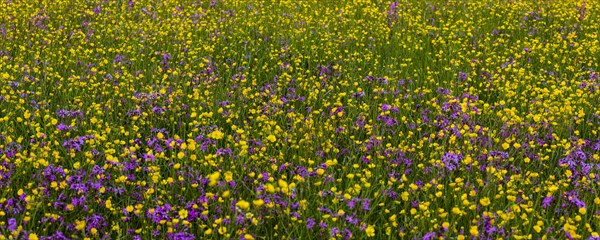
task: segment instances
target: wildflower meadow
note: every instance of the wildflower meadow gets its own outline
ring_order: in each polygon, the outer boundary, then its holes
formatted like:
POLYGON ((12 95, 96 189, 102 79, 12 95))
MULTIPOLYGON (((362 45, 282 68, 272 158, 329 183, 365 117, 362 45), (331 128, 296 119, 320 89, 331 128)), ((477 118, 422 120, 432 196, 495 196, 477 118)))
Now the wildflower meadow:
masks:
POLYGON ((600 239, 600 2, 596 0, 408 0, 400 1, 364 0, 0 0, 0 239, 491 239, 600 239))

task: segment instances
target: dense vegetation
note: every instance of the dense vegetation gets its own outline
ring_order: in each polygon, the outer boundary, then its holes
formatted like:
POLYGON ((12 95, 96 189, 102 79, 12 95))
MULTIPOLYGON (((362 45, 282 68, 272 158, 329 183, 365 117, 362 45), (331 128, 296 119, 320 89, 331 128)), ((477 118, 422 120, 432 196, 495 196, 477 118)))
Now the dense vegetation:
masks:
POLYGON ((43 0, 37 1, 3 0, 0 6, 0 239, 85 239, 164 239, 362 239, 372 237, 376 239, 502 239, 599 239, 600 219, 600 72, 600 3, 596 1, 506 1, 428 0, 384 1, 350 0, 337 1, 149 0, 43 0))

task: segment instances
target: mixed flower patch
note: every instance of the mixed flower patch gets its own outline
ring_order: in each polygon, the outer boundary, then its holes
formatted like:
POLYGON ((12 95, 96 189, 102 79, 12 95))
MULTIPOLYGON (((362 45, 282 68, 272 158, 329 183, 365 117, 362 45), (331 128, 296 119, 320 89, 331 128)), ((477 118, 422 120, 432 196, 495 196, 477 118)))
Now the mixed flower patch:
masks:
POLYGON ((464 239, 600 239, 600 4, 596 1, 569 0, 559 1, 384 1, 358 0, 323 1, 173 0, 156 1, 142 0, 115 1, 53 0, 29 1, 6 0, 0 2, 0 239, 464 239))

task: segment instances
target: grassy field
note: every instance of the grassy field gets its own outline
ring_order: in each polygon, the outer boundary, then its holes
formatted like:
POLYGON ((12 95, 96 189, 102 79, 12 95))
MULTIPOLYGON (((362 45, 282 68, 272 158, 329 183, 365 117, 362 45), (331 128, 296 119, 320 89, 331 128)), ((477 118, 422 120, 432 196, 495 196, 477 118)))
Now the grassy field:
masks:
POLYGON ((428 0, 382 1, 368 0, 283 0, 279 1, 207 0, 0 0, 0 239, 469 239, 600 239, 600 46, 600 2, 593 0, 506 1, 428 0))

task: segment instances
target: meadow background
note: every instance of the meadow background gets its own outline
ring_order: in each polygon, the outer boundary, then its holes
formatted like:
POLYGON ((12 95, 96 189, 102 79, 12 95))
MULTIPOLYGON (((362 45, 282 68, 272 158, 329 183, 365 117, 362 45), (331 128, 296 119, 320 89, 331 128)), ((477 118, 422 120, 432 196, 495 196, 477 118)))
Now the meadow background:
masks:
POLYGON ((600 165, 600 3, 594 0, 528 1, 407 0, 403 1, 349 0, 332 1, 166 0, 46 0, 34 1, 4 0, 0 2, 0 239, 408 239, 599 239, 600 219, 599 177, 600 165))

